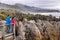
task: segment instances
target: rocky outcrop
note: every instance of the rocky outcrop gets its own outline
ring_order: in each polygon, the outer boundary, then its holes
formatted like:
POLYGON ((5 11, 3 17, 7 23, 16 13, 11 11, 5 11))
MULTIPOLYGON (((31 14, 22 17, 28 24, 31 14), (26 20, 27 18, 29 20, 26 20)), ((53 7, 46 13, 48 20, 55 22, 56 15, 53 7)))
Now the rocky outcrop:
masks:
POLYGON ((52 21, 48 22, 50 21, 37 20, 36 22, 33 20, 27 21, 26 19, 21 22, 19 22, 18 33, 17 31, 18 34, 17 39, 20 40, 60 40, 60 22, 56 22, 52 21))

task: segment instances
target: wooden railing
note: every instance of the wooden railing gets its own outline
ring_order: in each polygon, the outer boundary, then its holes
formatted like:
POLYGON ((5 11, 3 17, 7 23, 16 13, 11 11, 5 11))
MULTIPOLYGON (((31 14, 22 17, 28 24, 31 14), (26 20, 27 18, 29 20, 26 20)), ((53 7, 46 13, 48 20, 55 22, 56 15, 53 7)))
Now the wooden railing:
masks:
POLYGON ((2 26, 3 27, 2 30, 2 36, 0 36, 0 39, 5 40, 7 40, 5 38, 12 36, 13 36, 14 40, 16 39, 15 32, 15 30, 16 28, 14 23, 13 32, 13 33, 6 34, 5 29, 6 31, 6 25, 0 25, 0 28, 2 26))

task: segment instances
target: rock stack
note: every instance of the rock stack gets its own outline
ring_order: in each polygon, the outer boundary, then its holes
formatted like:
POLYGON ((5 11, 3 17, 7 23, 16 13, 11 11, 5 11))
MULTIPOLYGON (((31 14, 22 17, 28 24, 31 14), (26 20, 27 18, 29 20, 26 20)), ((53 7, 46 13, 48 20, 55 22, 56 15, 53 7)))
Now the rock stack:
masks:
POLYGON ((33 20, 27 21, 26 19, 21 22, 20 20, 19 25, 17 29, 18 29, 17 32, 18 30, 17 34, 18 33, 17 39, 20 40, 60 40, 60 22, 49 21, 37 20, 36 22, 33 20))

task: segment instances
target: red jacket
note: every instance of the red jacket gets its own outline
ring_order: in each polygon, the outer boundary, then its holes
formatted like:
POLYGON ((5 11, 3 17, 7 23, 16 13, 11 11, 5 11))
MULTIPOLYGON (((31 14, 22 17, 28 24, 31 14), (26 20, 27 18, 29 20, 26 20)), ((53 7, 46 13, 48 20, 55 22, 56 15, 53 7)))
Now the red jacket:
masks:
POLYGON ((15 19, 13 18, 10 23, 12 25, 16 24, 15 23, 15 19))

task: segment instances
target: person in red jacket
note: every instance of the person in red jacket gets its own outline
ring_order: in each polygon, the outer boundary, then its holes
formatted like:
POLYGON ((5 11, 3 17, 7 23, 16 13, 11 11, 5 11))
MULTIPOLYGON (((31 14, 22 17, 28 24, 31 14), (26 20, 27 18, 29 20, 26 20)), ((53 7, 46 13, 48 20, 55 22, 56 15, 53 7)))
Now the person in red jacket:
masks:
POLYGON ((15 23, 15 20, 13 16, 10 23, 11 28, 10 26, 10 32, 13 32, 13 28, 15 23))

